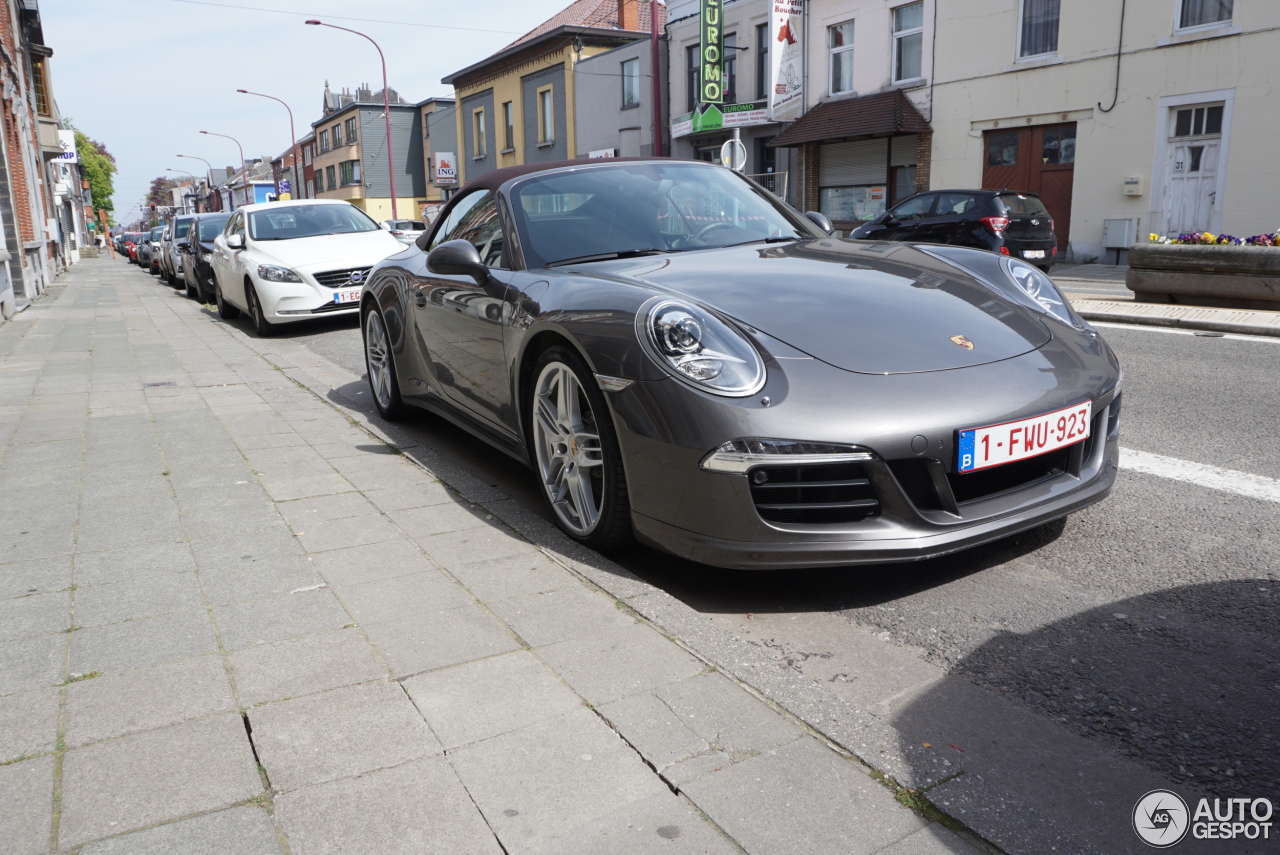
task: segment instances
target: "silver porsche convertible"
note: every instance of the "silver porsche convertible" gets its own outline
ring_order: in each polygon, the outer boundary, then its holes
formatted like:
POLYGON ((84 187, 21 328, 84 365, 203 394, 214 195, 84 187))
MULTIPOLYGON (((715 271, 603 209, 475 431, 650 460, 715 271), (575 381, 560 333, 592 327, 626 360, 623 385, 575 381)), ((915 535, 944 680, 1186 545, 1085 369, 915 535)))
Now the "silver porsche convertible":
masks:
POLYGON ((361 315, 369 382, 380 413, 395 419, 414 406, 451 420, 532 468, 553 519, 571 538, 604 551, 635 540, 703 563, 733 568, 782 568, 916 560, 964 549, 1053 521, 1105 498, 1116 477, 1122 371, 1110 347, 1071 308, 1044 273, 1022 261, 970 248, 836 239, 821 214, 799 214, 747 179, 719 166, 667 159, 620 159, 530 165, 488 172, 465 185, 416 244, 376 265, 363 289, 361 315))

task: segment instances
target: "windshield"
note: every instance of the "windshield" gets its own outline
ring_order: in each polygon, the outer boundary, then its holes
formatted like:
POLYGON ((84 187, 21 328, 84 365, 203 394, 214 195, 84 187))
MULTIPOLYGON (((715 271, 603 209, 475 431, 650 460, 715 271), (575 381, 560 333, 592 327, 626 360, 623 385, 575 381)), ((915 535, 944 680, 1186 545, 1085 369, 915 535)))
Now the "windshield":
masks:
POLYGON ((1019 194, 1006 194, 998 197, 1008 214, 1019 215, 1034 215, 1048 216, 1048 212, 1039 198, 1034 196, 1019 194))
POLYGON ((150 233, 150 240, 154 241, 158 241, 161 239, 163 232, 163 227, 157 227, 152 229, 150 233))
POLYGON ((518 184, 511 195, 528 267, 535 268, 562 263, 643 252, 674 252, 762 241, 823 237, 808 221, 787 209, 763 189, 727 169, 688 163, 644 162, 584 168, 535 176, 518 184))
POLYGON ((178 239, 184 238, 187 236, 191 222, 190 220, 177 220, 174 225, 174 236, 178 239))
POLYGON ((230 213, 223 215, 199 220, 199 240, 204 241, 212 241, 221 233, 227 222, 231 217, 230 213))
POLYGON ((256 241, 283 240, 343 233, 376 231, 380 229, 377 223, 353 205, 345 204, 319 204, 276 207, 250 213, 248 217, 250 236, 256 241))

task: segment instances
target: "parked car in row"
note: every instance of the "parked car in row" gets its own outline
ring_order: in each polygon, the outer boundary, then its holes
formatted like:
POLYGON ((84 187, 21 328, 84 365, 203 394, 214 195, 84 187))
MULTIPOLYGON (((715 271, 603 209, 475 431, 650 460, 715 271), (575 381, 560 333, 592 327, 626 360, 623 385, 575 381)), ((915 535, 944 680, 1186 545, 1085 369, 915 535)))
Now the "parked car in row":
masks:
POLYGON ((856 239, 956 245, 984 249, 1027 261, 1047 272, 1057 260, 1058 246, 1053 219, 1037 194, 1000 190, 938 190, 918 194, 903 201, 879 217, 854 229, 848 237, 856 239))
POLYGON ((189 223, 187 240, 179 248, 181 259, 180 265, 187 296, 204 304, 214 302, 215 291, 211 263, 214 241, 231 217, 231 212, 216 212, 192 215, 189 223))
POLYGON ((388 219, 380 224, 403 244, 412 244, 427 227, 422 221, 402 219, 388 219))
MULTIPOLYGON (((549 515, 569 537, 596 549, 618 548, 636 539, 691 560, 731 568, 794 568, 921 560, 990 542, 1067 516, 1106 498, 1116 479, 1122 375, 1115 355, 1095 329, 1078 316, 1043 272, 1020 258, 966 247, 836 239, 822 214, 800 215, 745 177, 718 166, 652 157, 517 166, 488 171, 461 189, 414 247, 375 264, 360 296, 361 325, 371 397, 384 418, 401 418, 411 404, 447 418, 531 468, 549 515)), ((1025 195, 972 192, 983 216, 1045 218, 1025 195)), ((912 210, 937 212, 945 194, 935 194, 912 210)))
POLYGON ((180 250, 183 244, 187 242, 189 228, 192 219, 192 215, 179 215, 172 218, 166 230, 161 256, 161 277, 174 288, 183 286, 182 265, 180 250))
POLYGON ((160 271, 160 262, 161 244, 165 230, 165 226, 155 226, 143 237, 143 248, 140 255, 140 264, 147 268, 150 273, 157 275, 160 271))
POLYGON ((237 209, 213 243, 212 260, 214 292, 221 318, 236 318, 242 310, 248 313, 258 335, 271 335, 278 324, 300 321, 324 314, 352 314, 358 312, 362 284, 371 266, 389 255, 406 249, 402 244, 363 211, 347 202, 335 200, 302 200, 253 204, 237 209))
POLYGON ((129 263, 134 264, 138 264, 138 253, 140 246, 140 233, 130 232, 124 235, 122 241, 122 254, 129 263))

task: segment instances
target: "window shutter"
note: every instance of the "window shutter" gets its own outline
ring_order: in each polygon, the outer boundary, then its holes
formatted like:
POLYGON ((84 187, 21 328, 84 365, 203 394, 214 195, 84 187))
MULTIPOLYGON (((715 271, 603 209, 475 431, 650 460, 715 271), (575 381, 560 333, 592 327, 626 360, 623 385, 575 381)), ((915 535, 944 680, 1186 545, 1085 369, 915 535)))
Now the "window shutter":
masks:
POLYGON ((827 144, 821 145, 819 165, 819 185, 828 187, 879 184, 887 183, 888 138, 863 141, 827 144))

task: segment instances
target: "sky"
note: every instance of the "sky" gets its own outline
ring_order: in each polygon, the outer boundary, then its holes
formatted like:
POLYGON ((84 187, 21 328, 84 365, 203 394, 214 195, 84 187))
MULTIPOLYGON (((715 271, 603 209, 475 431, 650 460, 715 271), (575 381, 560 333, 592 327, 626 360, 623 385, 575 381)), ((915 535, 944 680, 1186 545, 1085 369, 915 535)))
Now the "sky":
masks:
POLYGON ((411 103, 454 93, 439 80, 486 57, 567 6, 570 0, 406 0, 397 3, 336 0, 141 0, 90 3, 86 0, 42 0, 40 6, 45 42, 54 52, 49 68, 54 95, 62 115, 90 137, 104 144, 117 160, 114 201, 116 222, 131 222, 155 176, 184 177, 183 172, 204 176, 205 164, 176 154, 200 156, 217 168, 239 165, 239 151, 233 141, 198 133, 202 130, 230 135, 242 143, 246 159, 279 155, 291 145, 287 110, 274 100, 236 93, 241 88, 281 98, 292 108, 298 139, 310 132, 310 123, 320 118, 325 80, 335 92, 368 84, 375 92, 381 88, 381 68, 375 47, 359 36, 326 27, 304 26, 305 19, 316 19, 363 32, 378 42, 386 56, 389 85, 411 103))

